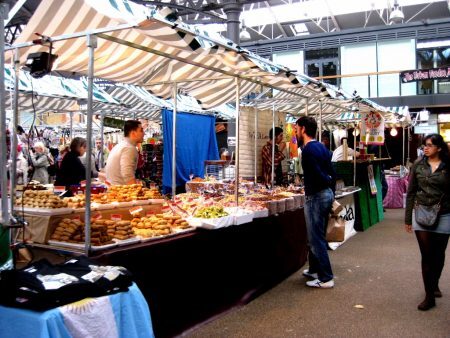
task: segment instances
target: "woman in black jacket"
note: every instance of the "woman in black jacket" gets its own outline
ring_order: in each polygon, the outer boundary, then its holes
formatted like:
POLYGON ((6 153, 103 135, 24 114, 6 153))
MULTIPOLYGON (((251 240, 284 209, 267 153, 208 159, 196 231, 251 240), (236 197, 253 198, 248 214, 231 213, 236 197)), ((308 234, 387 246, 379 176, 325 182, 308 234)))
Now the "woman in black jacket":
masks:
POLYGON ((82 156, 86 151, 86 146, 87 144, 85 139, 80 137, 75 137, 72 141, 70 145, 70 150, 64 157, 62 161, 56 177, 55 185, 60 186, 65 186, 69 193, 64 195, 71 196, 70 189, 70 185, 79 185, 81 181, 85 179, 85 169, 84 165, 80 162, 79 156, 82 156))
POLYGON ((417 306, 419 310, 425 311, 435 306, 435 297, 443 297, 438 285, 444 265, 446 249, 450 233, 450 173, 449 150, 441 135, 437 134, 432 134, 425 137, 424 142, 424 156, 415 162, 410 173, 406 207, 405 216, 405 223, 406 231, 411 233, 414 229, 418 241, 422 258, 422 273, 426 295, 425 300, 417 306), (418 224, 413 216, 414 207, 415 203, 427 206, 440 204, 440 208, 435 226, 422 226, 418 224))

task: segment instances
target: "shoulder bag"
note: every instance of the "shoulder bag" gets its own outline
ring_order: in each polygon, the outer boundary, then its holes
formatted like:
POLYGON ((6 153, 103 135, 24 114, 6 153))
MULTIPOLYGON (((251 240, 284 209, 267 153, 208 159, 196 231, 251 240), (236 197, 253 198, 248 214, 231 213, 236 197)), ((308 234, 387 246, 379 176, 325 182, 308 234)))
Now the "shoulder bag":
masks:
POLYGON ((421 204, 415 203, 414 210, 415 221, 421 226, 427 228, 431 228, 435 226, 438 220, 438 214, 440 210, 442 198, 443 198, 444 194, 441 197, 441 198, 437 204, 429 206, 426 206, 421 204))

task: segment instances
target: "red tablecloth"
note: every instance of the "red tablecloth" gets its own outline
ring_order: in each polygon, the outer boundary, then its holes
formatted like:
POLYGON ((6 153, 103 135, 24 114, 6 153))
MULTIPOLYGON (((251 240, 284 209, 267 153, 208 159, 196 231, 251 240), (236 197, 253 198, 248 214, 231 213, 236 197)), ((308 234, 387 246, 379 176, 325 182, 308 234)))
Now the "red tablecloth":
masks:
POLYGON ((408 181, 407 177, 401 178, 399 176, 391 175, 386 175, 386 180, 388 184, 388 189, 387 194, 383 202, 383 208, 403 208, 403 194, 407 192, 408 181))

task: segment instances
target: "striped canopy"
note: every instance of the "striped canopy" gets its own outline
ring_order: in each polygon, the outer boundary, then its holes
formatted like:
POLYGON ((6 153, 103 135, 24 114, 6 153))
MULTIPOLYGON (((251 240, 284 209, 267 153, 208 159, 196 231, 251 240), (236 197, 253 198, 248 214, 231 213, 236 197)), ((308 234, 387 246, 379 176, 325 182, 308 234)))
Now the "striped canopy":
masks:
MULTIPOLYGON (((16 42, 16 46, 36 39, 35 32, 54 38, 53 53, 58 55, 53 69, 86 74, 88 65, 88 52, 86 46, 86 35, 80 34, 76 38, 73 33, 84 32, 94 33, 99 37, 95 54, 95 76, 113 81, 141 86, 160 97, 166 99, 172 96, 173 82, 177 82, 180 90, 196 98, 202 109, 210 109, 226 103, 235 101, 235 78, 239 78, 241 98, 258 91, 263 87, 277 89, 288 99, 310 98, 312 104, 321 98, 323 110, 330 111, 336 110, 336 106, 347 105, 352 99, 329 86, 304 75, 292 72, 287 68, 263 59, 256 55, 217 35, 212 35, 178 21, 169 21, 168 8, 163 9, 159 12, 149 12, 149 8, 124 0, 70 0, 63 1, 43 0, 16 42), (55 38, 66 34, 73 35, 71 39, 61 40, 55 38), (118 30, 108 29, 120 26, 118 30)), ((30 52, 49 51, 47 46, 35 45, 20 50, 22 65, 30 52)), ((373 109, 369 101, 359 103, 368 109, 373 109)))

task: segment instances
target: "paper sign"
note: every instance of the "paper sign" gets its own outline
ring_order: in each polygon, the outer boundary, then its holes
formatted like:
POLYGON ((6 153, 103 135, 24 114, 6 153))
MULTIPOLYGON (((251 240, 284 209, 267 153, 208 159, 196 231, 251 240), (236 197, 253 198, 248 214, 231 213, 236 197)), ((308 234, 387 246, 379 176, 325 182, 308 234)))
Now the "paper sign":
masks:
POLYGON ((122 215, 118 214, 112 214, 111 216, 111 220, 114 221, 121 221, 122 219, 122 215))
POLYGON ((102 217, 101 213, 99 212, 97 212, 93 214, 92 217, 92 218, 98 220, 96 219, 101 219, 102 217))
POLYGON ((372 165, 368 165, 368 175, 371 192, 372 195, 376 195, 377 191, 377 189, 374 176, 373 167, 372 165))
POLYGON ((66 190, 65 186, 54 186, 53 192, 59 194, 65 191, 66 191, 66 190))
POLYGON ((362 115, 361 132, 361 137, 360 135, 361 142, 367 145, 369 144, 376 145, 384 145, 384 117, 378 112, 370 112, 362 115))
POLYGON ((72 217, 72 220, 76 220, 81 221, 81 216, 77 215, 79 216, 76 216, 72 217))
POLYGON ((148 211, 146 214, 147 217, 153 216, 155 213, 152 211, 148 211))
POLYGON ((132 216, 134 216, 140 214, 142 211, 143 213, 143 208, 140 206, 137 206, 130 208, 129 211, 132 216))

